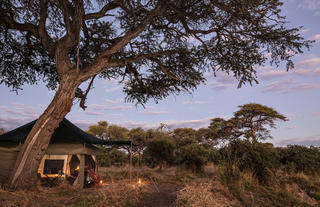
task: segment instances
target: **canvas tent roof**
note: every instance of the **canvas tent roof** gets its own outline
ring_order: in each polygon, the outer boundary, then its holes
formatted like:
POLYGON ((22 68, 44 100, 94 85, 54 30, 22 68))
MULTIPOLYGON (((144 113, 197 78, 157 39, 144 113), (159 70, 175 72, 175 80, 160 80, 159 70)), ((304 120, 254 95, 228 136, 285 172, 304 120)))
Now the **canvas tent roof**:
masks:
MULTIPOLYGON (((73 142, 93 144, 110 145, 130 145, 132 141, 109 141, 100 139, 96 137, 85 132, 73 124, 68 120, 65 117, 60 123, 58 128, 57 128, 52 136, 50 143, 64 143, 73 142)), ((19 127, 0 136, 0 142, 13 142, 15 143, 24 142, 27 136, 31 130, 37 120, 31 122, 19 127)))

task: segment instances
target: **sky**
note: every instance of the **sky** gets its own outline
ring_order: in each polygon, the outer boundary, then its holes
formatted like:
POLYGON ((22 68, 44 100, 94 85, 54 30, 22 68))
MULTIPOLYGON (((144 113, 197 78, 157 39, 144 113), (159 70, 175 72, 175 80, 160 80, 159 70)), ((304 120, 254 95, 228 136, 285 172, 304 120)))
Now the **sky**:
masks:
MULTIPOLYGON (((170 96, 157 104, 151 101, 146 104, 144 108, 140 106, 136 106, 132 103, 125 103, 121 85, 115 80, 99 80, 94 82, 94 87, 88 95, 87 103, 88 107, 84 112, 77 103, 73 105, 71 112, 65 117, 84 130, 102 120, 129 128, 142 127, 146 129, 158 127, 160 123, 165 123, 172 129, 180 127, 191 127, 196 129, 208 126, 212 118, 221 117, 227 119, 232 117, 234 112, 238 110, 238 106, 249 103, 259 103, 273 108, 280 113, 285 115, 289 120, 285 122, 276 122, 276 128, 271 131, 273 139, 267 141, 279 146, 285 146, 289 144, 296 144, 320 146, 320 28, 319 24, 320 16, 320 0, 285 0, 282 13, 287 17, 289 27, 303 26, 301 33, 304 38, 316 41, 310 50, 294 57, 295 69, 287 72, 284 66, 276 67, 267 65, 263 67, 257 68, 259 84, 247 85, 237 89, 237 82, 233 77, 219 72, 215 78, 212 74, 206 74, 207 81, 205 85, 201 85, 191 94, 181 94, 177 96, 170 96)), ((27 85, 17 94, 5 86, 0 84, 0 127, 8 131, 36 119, 43 112, 54 96, 54 91, 49 91, 44 84, 40 84, 31 86, 27 85)))

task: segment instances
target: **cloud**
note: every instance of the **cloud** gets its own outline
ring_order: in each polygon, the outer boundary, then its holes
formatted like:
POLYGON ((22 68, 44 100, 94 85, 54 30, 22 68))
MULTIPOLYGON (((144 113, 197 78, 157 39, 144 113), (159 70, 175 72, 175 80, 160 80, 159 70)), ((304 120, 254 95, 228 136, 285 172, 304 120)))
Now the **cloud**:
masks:
POLYGON ((300 84, 299 84, 293 87, 289 88, 288 89, 283 91, 283 93, 295 93, 297 92, 309 90, 316 89, 320 88, 320 83, 302 83, 300 84))
POLYGON ((297 70, 296 70, 292 73, 299 76, 304 76, 311 75, 314 71, 311 69, 299 69, 297 70))
POLYGON ((88 104, 88 109, 97 110, 107 110, 107 106, 100 104, 90 104, 89 106, 88 104))
POLYGON ((305 59, 297 63, 297 66, 302 66, 311 68, 317 66, 319 63, 320 65, 320 58, 318 57, 310 57, 312 58, 305 59))
POLYGON ((320 134, 316 134, 316 135, 300 138, 293 138, 283 139, 275 143, 277 145, 282 146, 293 145, 297 145, 312 146, 310 145, 316 146, 320 146, 320 134))
POLYGON ((298 8, 301 8, 314 11, 318 10, 320 7, 320 1, 318 0, 303 0, 298 6, 298 8))
POLYGON ((149 115, 162 115, 170 113, 166 111, 152 111, 148 110, 146 111, 142 111, 138 113, 149 115))
POLYGON ((317 34, 313 36, 312 35, 311 40, 319 41, 320 39, 320 34, 317 34))
POLYGON ((284 94, 295 93, 297 92, 310 90, 320 88, 320 83, 299 83, 295 80, 291 78, 281 81, 274 82, 264 87, 263 91, 261 91, 266 93, 271 92, 276 92, 284 94))
POLYGON ((199 101, 186 101, 181 104, 188 105, 198 105, 206 103, 207 102, 199 101))
POLYGON ((288 86, 293 84, 297 82, 294 79, 290 78, 288 79, 274 82, 266 86, 262 92, 280 92, 285 90, 289 87, 288 86))
POLYGON ((114 87, 113 87, 105 89, 105 92, 114 92, 122 90, 121 89, 121 87, 120 86, 116 86, 114 87))
POLYGON ((184 128, 182 127, 195 128, 208 127, 209 123, 212 118, 203 118, 205 119, 193 120, 178 121, 174 120, 162 121, 162 123, 164 123, 168 125, 170 129, 171 128, 184 128))
POLYGON ((88 115, 97 116, 101 116, 104 114, 99 112, 85 111, 84 113, 88 115))
POLYGON ((221 83, 210 83, 212 84, 208 84, 210 85, 212 89, 220 91, 223 90, 227 89, 233 86, 235 84, 221 83))
POLYGON ((265 71, 260 74, 259 77, 263 80, 270 80, 276 78, 282 77, 287 75, 290 74, 286 71, 272 70, 268 70, 270 71, 265 71))
POLYGON ((293 129, 297 129, 297 126, 287 126, 286 129, 293 130, 293 129))
POLYGON ((105 99, 105 101, 109 104, 118 104, 124 101, 123 100, 122 98, 119 98, 114 100, 110 99, 105 99))
POLYGON ((35 119, 21 118, 11 117, 0 115, 0 128, 4 128, 7 132, 8 131, 12 130, 29 122, 34 120, 35 119))
POLYGON ((90 104, 88 107, 88 109, 95 110, 99 110, 97 111, 102 110, 128 110, 133 108, 132 106, 126 105, 125 105, 109 106, 101 104, 90 104))
POLYGON ((70 119, 71 122, 80 128, 84 130, 88 129, 89 127, 90 126, 95 124, 98 122, 94 122, 86 120, 76 120, 70 119))
POLYGON ((316 117, 320 117, 320 112, 314 112, 313 111, 312 116, 316 117))

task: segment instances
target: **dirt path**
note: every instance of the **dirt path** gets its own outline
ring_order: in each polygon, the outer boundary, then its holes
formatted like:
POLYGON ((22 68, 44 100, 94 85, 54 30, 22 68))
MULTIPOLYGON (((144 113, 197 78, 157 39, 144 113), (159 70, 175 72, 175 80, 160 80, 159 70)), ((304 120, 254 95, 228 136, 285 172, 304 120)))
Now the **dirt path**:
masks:
POLYGON ((169 183, 158 183, 160 184, 149 185, 150 190, 148 190, 148 192, 143 195, 140 201, 137 206, 140 207, 168 207, 173 206, 174 202, 175 202, 178 190, 182 187, 177 184, 169 183))

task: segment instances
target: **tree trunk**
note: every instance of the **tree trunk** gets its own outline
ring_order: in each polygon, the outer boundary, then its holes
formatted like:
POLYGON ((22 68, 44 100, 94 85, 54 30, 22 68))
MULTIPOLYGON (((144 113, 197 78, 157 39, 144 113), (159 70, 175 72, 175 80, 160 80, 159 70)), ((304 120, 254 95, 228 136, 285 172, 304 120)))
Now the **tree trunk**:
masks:
POLYGON ((35 189, 37 180, 37 172, 40 162, 46 151, 52 135, 59 124, 65 116, 71 109, 76 90, 80 83, 77 82, 77 75, 74 71, 73 73, 66 73, 61 76, 59 87, 53 99, 50 104, 44 112, 39 118, 28 135, 22 148, 19 153, 9 180, 9 187, 11 190, 20 189, 35 189))

